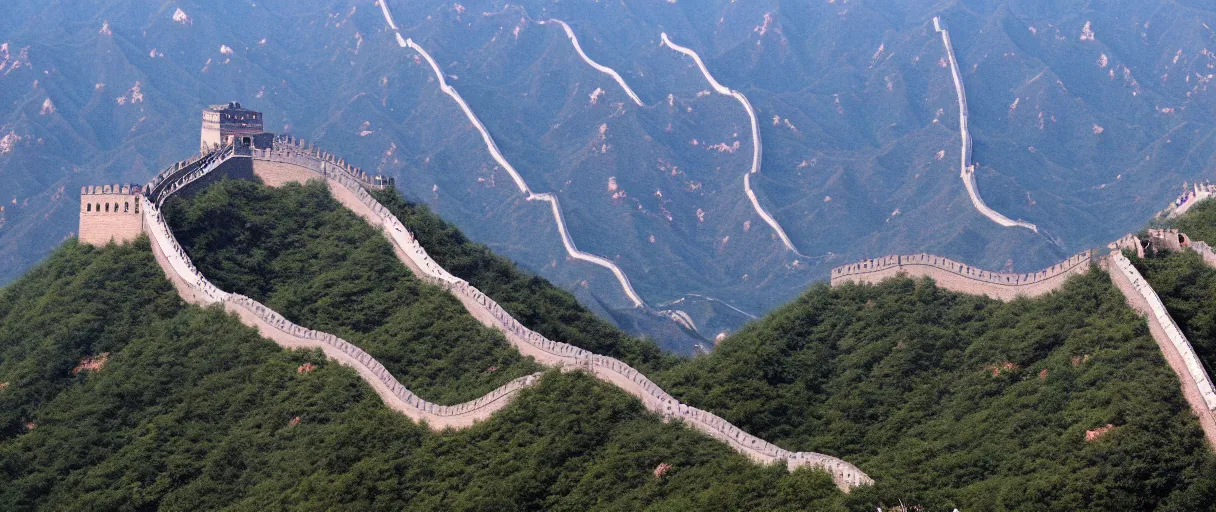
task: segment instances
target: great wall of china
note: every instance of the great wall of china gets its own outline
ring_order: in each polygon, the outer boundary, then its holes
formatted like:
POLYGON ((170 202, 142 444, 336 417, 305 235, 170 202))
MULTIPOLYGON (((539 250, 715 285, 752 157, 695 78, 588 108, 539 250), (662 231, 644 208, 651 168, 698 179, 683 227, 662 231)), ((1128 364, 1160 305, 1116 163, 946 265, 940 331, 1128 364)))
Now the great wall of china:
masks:
MULTIPOLYGON (((840 459, 816 453, 787 451, 742 431, 714 414, 683 404, 624 362, 548 339, 518 323, 492 299, 435 263, 403 224, 366 191, 383 183, 335 157, 288 138, 275 138, 274 149, 240 147, 235 143, 172 165, 144 187, 86 187, 82 192, 80 241, 99 244, 146 232, 157 261, 184 300, 202 306, 217 304, 283 348, 319 348, 329 358, 354 369, 390 407, 435 429, 468 427, 508 405, 514 396, 537 381, 538 374, 517 379, 475 400, 450 407, 428 402, 410 392, 370 355, 338 337, 299 326, 252 299, 218 289, 197 270, 174 237, 159 210, 166 200, 180 191, 199 188, 220 169, 234 162, 247 162, 248 175, 228 173, 230 177, 259 179, 269 186, 323 179, 335 199, 384 233, 398 258, 421 280, 451 292, 478 321, 503 333, 507 341, 523 354, 543 364, 565 370, 583 370, 635 396, 649 410, 667 419, 677 419, 760 463, 784 463, 790 470, 805 466, 825 469, 843 491, 874 482, 858 468, 840 459), (127 208, 134 198, 134 212, 127 208)), ((1207 370, 1154 291, 1120 250, 1126 248, 1144 254, 1144 245, 1132 234, 1113 243, 1110 256, 1085 251, 1042 271, 1023 274, 991 272, 931 254, 889 256, 833 268, 830 284, 875 283, 900 274, 931 277, 944 289, 1002 300, 1043 295, 1059 288, 1071 276, 1086 272, 1095 264, 1106 270, 1131 307, 1145 316, 1152 336, 1181 383, 1184 396, 1198 418, 1210 446, 1216 447, 1216 392, 1207 370)), ((567 229, 556 196, 534 193, 498 149, 488 131, 455 89, 448 85, 439 66, 423 48, 400 35, 384 0, 378 2, 400 46, 414 49, 429 63, 443 91, 455 100, 478 131, 496 162, 506 169, 528 200, 549 201, 569 255, 611 269, 637 307, 646 307, 623 272, 610 260, 577 250, 567 229)), ((959 100, 962 174, 975 207, 998 224, 1038 230, 1033 224, 1011 220, 985 206, 974 183, 965 94, 948 31, 934 18, 934 27, 943 36, 959 100)), ((755 113, 745 96, 716 82, 695 51, 675 44, 663 33, 663 44, 692 58, 716 92, 737 98, 750 116, 754 143, 752 170, 745 174, 745 187, 754 207, 792 252, 798 253, 778 223, 764 211, 750 187, 749 175, 760 171, 761 146, 755 113)), ((1150 242, 1194 250, 1209 264, 1216 267, 1216 255, 1207 244, 1158 234, 1150 242)), ((561 25, 582 59, 594 68, 613 77, 637 105, 642 103, 616 71, 597 64, 584 54, 570 26, 559 20, 547 20, 561 25)), ((1198 187, 1190 200, 1177 202, 1170 213, 1176 215, 1198 202, 1198 187)))
MULTIPOLYGON (((1133 309, 1145 316, 1152 336, 1171 368, 1178 377, 1183 394, 1193 412, 1197 416, 1210 448, 1216 451, 1216 392, 1208 372, 1198 357, 1189 341, 1179 329, 1156 293, 1122 253, 1124 249, 1135 251, 1140 258, 1145 256, 1145 244, 1135 235, 1129 234, 1109 244, 1111 254, 1103 255, 1087 250, 1043 270, 1022 274, 1000 273, 980 269, 942 257, 928 254, 886 256, 837 267, 831 271, 831 286, 836 287, 851 283, 876 284, 898 275, 932 278, 938 287, 960 293, 985 296, 1006 302, 1021 297, 1037 297, 1059 289, 1071 276, 1087 272, 1095 264, 1109 273, 1113 282, 1133 309)), ((1175 231, 1150 230, 1149 245, 1159 249, 1174 250, 1190 249, 1199 254, 1207 264, 1216 268, 1216 255, 1206 243, 1190 241, 1186 236, 1175 231)))
POLYGON ((981 269, 946 258, 929 254, 893 255, 863 261, 834 268, 831 272, 831 285, 836 286, 849 282, 876 284, 888 278, 901 274, 917 277, 929 277, 935 280, 940 287, 963 293, 988 296, 995 299, 1008 301, 1020 296, 1034 297, 1045 294, 1058 288, 1072 275, 1088 271, 1093 255, 1092 251, 1084 251, 1060 263, 1039 271, 1022 274, 993 272, 981 269))
MULTIPOLYGON (((614 262, 603 257, 579 250, 575 244, 568 228, 556 197, 550 193, 534 193, 514 167, 507 161, 484 125, 456 90, 447 83, 440 68, 431 56, 411 39, 402 40, 398 32, 397 37, 402 46, 415 50, 431 67, 438 81, 441 90, 457 102, 469 120, 478 131, 491 155, 498 164, 507 171, 528 201, 541 201, 549 203, 561 236, 563 245, 570 257, 603 267, 611 271, 617 279, 627 297, 633 302, 635 307, 642 308, 646 307, 646 303, 634 289, 628 277, 614 262)), ((385 10, 386 17, 389 11, 385 10)))
MULTIPOLYGON (((627 274, 613 261, 601 256, 579 250, 568 228, 556 194, 534 192, 519 173, 504 156, 486 127, 455 88, 448 83, 441 69, 431 55, 411 38, 403 37, 386 0, 376 0, 386 23, 400 47, 413 49, 429 64, 443 92, 455 101, 478 132, 495 162, 507 172, 528 201, 543 201, 549 204, 564 247, 569 257, 606 268, 613 273, 625 294, 635 307, 650 310, 649 306, 635 290, 627 274)), ((751 185, 751 174, 758 173, 761 167, 762 149, 758 120, 753 107, 743 94, 725 87, 714 78, 695 51, 672 42, 666 33, 661 33, 663 44, 680 53, 692 57, 705 78, 716 92, 733 97, 742 105, 748 115, 753 142, 753 156, 751 168, 744 176, 744 190, 755 212, 770 226, 787 249, 801 257, 807 257, 798 251, 787 234, 774 217, 764 209, 751 185)), ((560 25, 578 55, 588 66, 611 77, 638 107, 645 105, 618 72, 591 59, 585 52, 572 28, 564 21, 558 19, 536 20, 541 25, 552 23, 560 25)), ((698 332, 697 327, 688 314, 678 310, 660 310, 653 312, 671 319, 690 331, 698 332)))
POLYGON ((963 179, 966 189, 975 208, 983 215, 999 225, 1007 227, 1022 227, 1038 233, 1037 226, 1028 222, 1012 220, 987 206, 979 194, 974 172, 976 168, 971 164, 972 150, 972 141, 969 131, 969 115, 964 87, 961 74, 950 37, 948 29, 943 27, 939 17, 933 17, 933 24, 936 32, 940 33, 946 50, 957 96, 959 112, 959 128, 961 139, 960 177, 963 179))
POLYGON ((611 68, 604 66, 593 60, 584 52, 575 34, 571 28, 566 22, 556 19, 551 19, 547 20, 541 20, 536 23, 543 25, 547 23, 558 23, 562 28, 578 54, 586 64, 600 72, 611 76, 638 107, 644 106, 641 100, 638 96, 627 84, 621 75, 611 68))
POLYGON ((1184 397, 1199 420, 1210 449, 1216 449, 1216 394, 1210 376, 1189 341, 1179 329, 1155 291, 1120 250, 1111 254, 1105 266, 1114 284, 1125 296, 1130 306, 1145 316, 1152 336, 1157 343, 1168 364, 1178 377, 1184 397))
POLYGON ((751 168, 744 176, 744 189, 755 211, 775 232, 788 250, 798 255, 803 256, 796 248, 784 230, 773 216, 760 205, 759 200, 752 188, 750 182, 750 176, 760 171, 762 159, 762 144, 759 128, 759 124, 754 109, 747 98, 742 93, 724 86, 715 79, 697 53, 689 48, 675 44, 664 31, 661 35, 662 44, 675 51, 692 58, 704 77, 716 93, 733 97, 743 106, 749 117, 753 146, 753 155, 751 168))
POLYGON ((447 407, 426 401, 410 392, 370 355, 338 337, 293 324, 278 313, 252 299, 218 289, 198 271, 173 236, 159 209, 173 194, 205 186, 215 174, 247 179, 242 169, 249 168, 252 175, 269 185, 323 179, 336 200, 386 234, 398 258, 421 280, 451 292, 478 321, 503 333, 513 348, 545 365, 568 370, 584 370, 640 399, 644 407, 668 420, 677 419, 760 463, 781 463, 791 470, 804 466, 826 470, 842 490, 873 483, 865 473, 843 460, 818 453, 788 451, 749 434, 713 414, 680 402, 624 362, 548 339, 517 322, 491 298, 436 264, 401 222, 369 194, 368 189, 380 182, 332 155, 306 147, 297 141, 280 137, 272 150, 230 147, 171 166, 142 188, 129 189, 141 203, 142 225, 138 231, 90 235, 95 239, 130 239, 142 232, 148 235, 157 261, 185 301, 202 306, 219 304, 263 336, 286 348, 319 348, 330 358, 355 369, 390 407, 435 429, 466 427, 486 419, 506 405, 520 391, 536 381, 537 375, 517 379, 472 402, 447 407))

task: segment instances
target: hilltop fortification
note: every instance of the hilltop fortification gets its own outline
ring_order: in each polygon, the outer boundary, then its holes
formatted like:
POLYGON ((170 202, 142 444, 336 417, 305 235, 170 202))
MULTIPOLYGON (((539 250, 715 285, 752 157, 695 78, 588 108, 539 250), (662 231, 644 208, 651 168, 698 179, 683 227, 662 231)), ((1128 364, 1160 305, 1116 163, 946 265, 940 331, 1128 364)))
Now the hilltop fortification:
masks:
MULTIPOLYGON (((396 256, 424 282, 441 287, 459 299, 472 316, 486 326, 499 330, 516 349, 542 363, 567 370, 584 370, 638 398, 647 409, 667 419, 673 419, 722 442, 760 464, 780 463, 791 470, 807 466, 827 471, 841 490, 874 483, 861 469, 839 458, 817 453, 788 451, 747 433, 718 416, 680 402, 624 362, 544 337, 520 323, 489 297, 464 280, 441 268, 427 253, 405 226, 367 191, 391 184, 389 178, 370 176, 340 159, 293 138, 261 133, 228 136, 221 147, 170 166, 147 185, 134 190, 142 220, 122 233, 130 239, 142 232, 148 234, 156 260, 183 299, 197 305, 218 304, 283 348, 319 348, 330 358, 355 369, 388 406, 437 429, 466 427, 484 419, 508 404, 519 391, 535 382, 534 376, 518 379, 480 398, 464 404, 446 406, 425 401, 405 388, 371 355, 336 336, 294 324, 280 314, 251 299, 219 289, 196 268, 162 216, 159 208, 174 194, 187 193, 221 177, 259 179, 272 186, 294 181, 323 180, 336 200, 379 229, 393 245, 396 256)), ((105 236, 101 229, 82 229, 82 240, 99 240, 105 236)), ((207 130, 200 145, 207 145, 207 130)))
POLYGON ((79 224, 79 238, 81 242, 96 245, 104 245, 112 241, 121 243, 133 240, 143 232, 143 225, 140 208, 141 186, 132 184, 122 185, 114 184, 110 185, 90 186, 82 187, 79 224))
POLYGON ((200 142, 200 150, 204 153, 238 142, 246 147, 271 148, 273 135, 264 131, 262 113, 243 108, 239 102, 231 102, 227 104, 213 105, 203 111, 203 118, 200 142))

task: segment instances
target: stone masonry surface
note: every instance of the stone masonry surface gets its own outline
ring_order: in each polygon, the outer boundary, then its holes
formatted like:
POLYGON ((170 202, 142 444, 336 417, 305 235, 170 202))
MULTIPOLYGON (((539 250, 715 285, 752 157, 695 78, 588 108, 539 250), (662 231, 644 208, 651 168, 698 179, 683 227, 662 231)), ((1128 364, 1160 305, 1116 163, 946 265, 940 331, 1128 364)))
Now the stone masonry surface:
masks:
POLYGON ((83 186, 81 194, 80 217, 78 235, 80 242, 100 246, 111 242, 121 243, 133 240, 143 232, 142 218, 140 214, 140 187, 136 185, 83 186))
POLYGON ((927 254, 885 256, 835 268, 831 273, 831 285, 836 286, 849 282, 875 284, 899 274, 906 274, 913 277, 923 276, 933 278, 940 287, 957 292, 978 295, 985 295, 995 299, 1008 301, 1020 296, 1034 297, 1048 293, 1058 288, 1072 275, 1086 272, 1090 267, 1093 252, 1087 250, 1051 267, 1035 272, 1023 274, 998 273, 980 269, 943 257, 927 254))
POLYGON ((1109 264, 1112 281, 1125 296, 1132 307, 1146 316, 1150 331, 1170 366, 1179 377, 1184 396, 1199 420, 1210 447, 1216 448, 1216 391, 1208 374, 1189 341, 1177 326, 1156 293, 1122 252, 1116 251, 1110 254, 1109 264))

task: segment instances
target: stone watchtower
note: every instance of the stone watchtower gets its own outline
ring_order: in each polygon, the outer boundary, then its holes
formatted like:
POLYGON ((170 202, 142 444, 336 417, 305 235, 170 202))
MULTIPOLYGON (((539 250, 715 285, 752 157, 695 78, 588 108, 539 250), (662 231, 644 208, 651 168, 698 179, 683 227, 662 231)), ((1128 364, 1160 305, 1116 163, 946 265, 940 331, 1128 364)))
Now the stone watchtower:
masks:
POLYGON ((268 148, 273 144, 273 134, 267 134, 264 130, 262 113, 243 108, 239 102, 231 102, 227 104, 213 105, 203 111, 200 148, 203 154, 230 143, 247 147, 268 148))
POLYGON ((143 232, 143 220, 140 209, 141 187, 133 184, 90 186, 82 187, 79 229, 79 238, 81 242, 99 246, 105 245, 112 240, 117 243, 121 243, 133 240, 143 232))

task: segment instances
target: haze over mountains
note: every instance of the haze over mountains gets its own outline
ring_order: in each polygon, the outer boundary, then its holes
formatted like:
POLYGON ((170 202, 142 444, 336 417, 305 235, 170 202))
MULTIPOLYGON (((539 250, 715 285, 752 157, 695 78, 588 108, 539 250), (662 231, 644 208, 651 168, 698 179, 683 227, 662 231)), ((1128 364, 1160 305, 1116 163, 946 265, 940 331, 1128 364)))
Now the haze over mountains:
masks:
MULTIPOLYGON (((1138 227, 1189 181, 1210 178, 1216 165, 1211 81, 1216 69, 1216 10, 1202 2, 1115 1, 1093 10, 1087 2, 1029 1, 732 2, 725 0, 655 2, 389 2, 401 31, 428 51, 533 190, 557 195, 578 248, 614 260, 649 304, 689 312, 704 338, 736 328, 748 317, 708 296, 757 316, 789 300, 835 265, 892 252, 932 252, 992 269, 1034 270, 1138 227), (988 204, 1003 214, 1036 223, 1042 234, 996 226, 973 209, 958 174, 957 108, 944 48, 930 21, 936 14, 949 26, 968 92, 980 190, 988 204), (764 160, 751 185, 803 255, 789 252, 753 208, 742 188, 752 150, 748 115, 734 98, 715 93, 690 58, 659 44, 661 33, 699 53, 716 80, 747 95, 760 121, 764 160), (644 104, 639 108, 613 79, 584 63, 559 25, 535 23, 553 18, 567 21, 589 57, 618 71, 644 104)), ((656 323, 636 313, 609 271, 567 258, 548 206, 524 199, 453 100, 441 92, 429 66, 397 43, 373 1, 167 2, 105 1, 84 9, 73 2, 8 1, 0 24, 0 283, 14 279, 75 230, 79 186, 103 182, 144 182, 162 167, 197 150, 198 111, 207 104, 235 100, 265 113, 268 130, 294 134, 342 154, 356 166, 397 177, 398 187, 490 247, 576 293, 585 304, 635 330, 654 330, 656 323)), ((671 333, 668 348, 687 349, 689 340, 671 333)))

